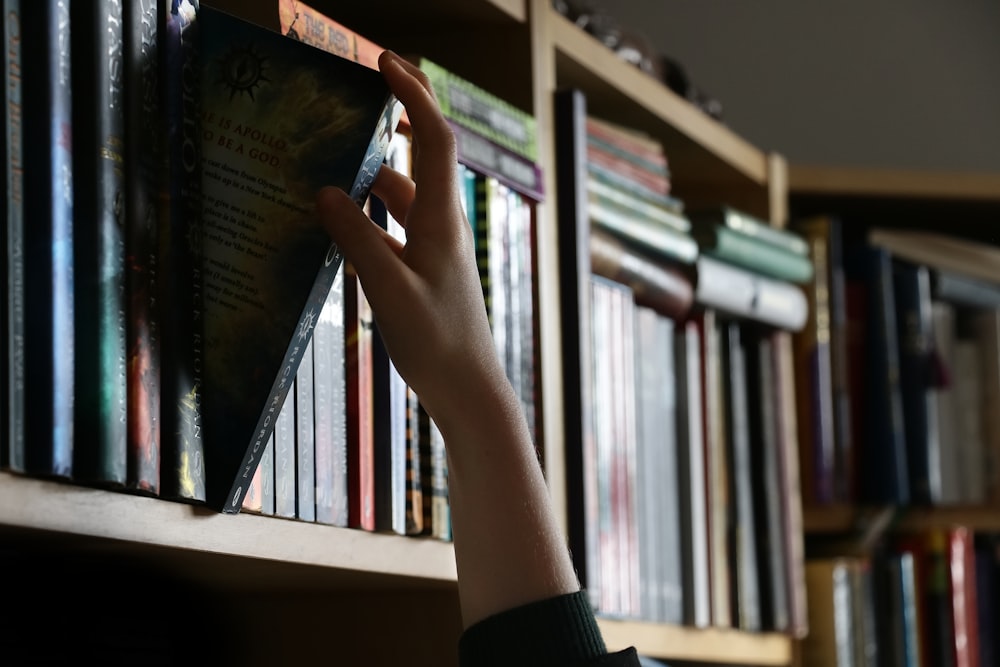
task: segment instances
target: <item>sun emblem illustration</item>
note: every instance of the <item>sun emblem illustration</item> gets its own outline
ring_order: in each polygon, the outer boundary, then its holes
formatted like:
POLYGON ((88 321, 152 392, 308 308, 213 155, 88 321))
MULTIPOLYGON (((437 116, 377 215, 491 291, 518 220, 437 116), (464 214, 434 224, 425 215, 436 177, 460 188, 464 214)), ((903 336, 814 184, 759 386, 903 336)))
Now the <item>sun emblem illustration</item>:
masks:
POLYGON ((316 319, 316 314, 315 309, 310 309, 308 313, 304 316, 300 326, 298 336, 300 340, 306 340, 310 332, 314 327, 316 319))
POLYGON ((243 47, 235 46, 220 61, 221 78, 220 82, 230 89, 230 100, 237 94, 245 94, 254 101, 254 91, 264 82, 270 81, 266 75, 266 58, 256 51, 251 44, 243 47))

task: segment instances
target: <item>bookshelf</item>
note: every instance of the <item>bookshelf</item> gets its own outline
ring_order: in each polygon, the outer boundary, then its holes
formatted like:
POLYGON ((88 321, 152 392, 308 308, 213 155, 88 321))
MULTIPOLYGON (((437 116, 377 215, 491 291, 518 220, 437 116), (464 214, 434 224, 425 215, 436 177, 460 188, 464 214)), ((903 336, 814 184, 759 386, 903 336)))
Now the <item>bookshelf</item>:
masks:
MULTIPOLYGON (((450 543, 373 533, 248 514, 221 516, 180 503, 0 473, 0 547, 27 543, 118 554, 126 558, 146 559, 201 582, 241 608, 238 619, 261 613, 268 599, 294 618, 312 614, 342 622, 360 646, 372 643, 397 624, 438 639, 424 647, 436 664, 452 664, 457 612, 454 553, 450 543), (365 628, 359 619, 371 620, 377 605, 367 598, 435 611, 406 617, 402 611, 365 628), (341 596, 360 612, 352 625, 347 622, 348 611, 335 611, 315 598, 322 591, 341 596)), ((704 115, 667 88, 626 63, 551 8, 549 0, 450 0, 421 5, 403 0, 388 0, 375 11, 361 4, 314 0, 310 5, 399 53, 419 52, 529 111, 537 117, 547 199, 537 208, 537 251, 539 267, 558 265, 559 230, 556 221, 553 93, 569 85, 585 92, 590 108, 608 119, 641 130, 661 140, 677 175, 674 183, 678 195, 691 205, 717 203, 721 198, 781 227, 787 222, 787 189, 796 183, 782 156, 756 147, 725 126, 704 115)), ((663 659, 708 664, 790 665, 795 641, 780 633, 755 634, 725 629, 696 629, 648 623, 600 619, 610 649, 634 646, 642 653, 663 659)), ((538 276, 543 419, 541 429, 545 471, 557 511, 565 520, 567 503, 559 310, 562 289, 554 269, 538 276)), ((211 2, 268 26, 277 26, 275 5, 221 1, 211 2)), ((268 644, 245 664, 266 664, 281 656, 268 644)), ((985 191, 994 181, 986 180, 979 186, 985 191)))

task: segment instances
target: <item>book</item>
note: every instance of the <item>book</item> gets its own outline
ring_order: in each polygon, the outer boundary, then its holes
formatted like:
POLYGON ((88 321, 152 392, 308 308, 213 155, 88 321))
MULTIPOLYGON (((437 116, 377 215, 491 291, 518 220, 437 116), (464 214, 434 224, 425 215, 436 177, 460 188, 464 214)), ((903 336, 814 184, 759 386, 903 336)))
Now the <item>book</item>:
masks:
POLYGON ((295 378, 294 387, 294 433, 296 468, 296 517, 302 521, 316 521, 316 479, 314 380, 314 342, 312 338, 306 346, 295 378))
POLYGON ((73 260, 73 196, 71 187, 73 170, 72 125, 71 49, 72 31, 67 3, 51 0, 23 3, 21 7, 22 108, 33 110, 23 116, 23 145, 40 149, 24 151, 24 228, 25 406, 26 470, 33 474, 68 479, 72 477, 74 433, 75 350, 73 260))
POLYGON ((422 535, 424 531, 424 503, 423 496, 424 492, 421 473, 421 439, 419 400, 416 391, 407 385, 406 420, 406 437, 407 441, 406 458, 406 535, 422 535))
MULTIPOLYGON (((992 309, 976 314, 973 323, 973 338, 977 347, 982 370, 981 400, 983 406, 993 406, 1000 405, 1000 309, 992 309)), ((981 429, 985 458, 986 493, 991 503, 1000 502, 1000 412, 994 409, 983 409, 982 414, 981 429)))
POLYGON ((455 137, 459 162, 482 174, 490 176, 535 201, 544 201, 544 189, 543 174, 538 164, 454 121, 449 120, 448 123, 455 137))
POLYGON ((436 62, 425 57, 418 57, 413 61, 427 77, 433 89, 443 115, 533 162, 538 159, 537 124, 534 116, 458 75, 436 62))
POLYGON ((803 285, 812 279, 814 271, 813 263, 807 255, 790 252, 784 248, 764 240, 758 235, 748 234, 724 225, 701 222, 701 218, 689 213, 692 223, 691 235, 698 244, 700 252, 730 264, 742 267, 768 277, 803 285))
POLYGON ((809 251, 806 240, 794 229, 784 229, 773 226, 766 221, 730 206, 722 205, 713 207, 687 211, 693 225, 709 228, 720 226, 733 230, 744 236, 754 238, 764 244, 779 248, 792 255, 805 256, 809 251))
POLYGON ((660 262, 641 251, 627 245, 611 234, 599 229, 592 229, 590 235, 591 268, 595 274, 629 285, 632 289, 637 304, 652 308, 665 316, 680 320, 689 312, 694 300, 694 292, 689 276, 674 266, 660 262))
POLYGON ((442 541, 452 541, 449 491, 448 487, 448 466, 444 439, 437 425, 418 401, 418 415, 420 435, 421 481, 424 517, 423 524, 423 534, 442 541))
POLYGON ((6 192, 4 252, 4 279, 3 338, 5 344, 2 354, 4 382, 0 412, 4 429, 0 438, 0 468, 16 472, 23 472, 25 468, 25 349, 24 311, 25 307, 24 220, 24 177, 21 39, 21 0, 3 0, 3 93, 0 97, 4 101, 5 119, 2 144, 6 155, 6 192))
POLYGON ((313 390, 316 481, 316 522, 343 527, 348 525, 347 458, 347 401, 345 339, 344 333, 345 319, 344 289, 345 271, 340 271, 337 275, 322 309, 313 336, 313 390))
POLYGON ((593 226, 611 232, 619 238, 655 256, 661 260, 688 265, 694 263, 699 254, 698 243, 688 234, 677 231, 674 227, 666 225, 653 219, 643 217, 595 202, 589 202, 588 211, 593 226))
POLYGON ((867 240, 871 244, 889 251, 896 257, 937 270, 950 271, 969 278, 996 283, 997 277, 996 267, 1000 264, 1000 248, 993 245, 963 239, 943 233, 909 229, 892 229, 875 227, 869 230, 867 240))
POLYGON ((701 254, 695 261, 694 268, 695 302, 705 307, 713 308, 730 315, 755 321, 794 332, 800 330, 804 326, 809 312, 805 296, 799 287, 790 283, 766 277, 748 270, 701 254))
POLYGON ((158 240, 160 279, 156 288, 161 312, 177 314, 161 320, 161 496, 195 504, 203 503, 206 497, 202 410, 204 358, 202 248, 197 239, 201 238, 201 159, 198 127, 200 120, 197 94, 199 68, 194 61, 198 43, 197 2, 175 3, 161 4, 162 17, 159 58, 163 131, 166 142, 164 192, 160 193, 163 209, 158 240))
MULTIPOLYGON (((980 593, 976 578, 976 569, 974 533, 966 527, 953 527, 946 532, 949 570, 951 623, 953 631, 953 641, 950 648, 953 652, 955 667, 980 667, 979 647, 981 631, 978 625, 978 608, 977 597, 980 593)), ((986 633, 992 630, 984 629, 986 633)))
POLYGON ((314 8, 298 0, 278 0, 279 29, 282 34, 376 70, 378 69, 378 60, 383 48, 314 8))
POLYGON ((202 239, 204 262, 204 421, 207 504, 222 511, 238 511, 242 495, 291 386, 343 256, 313 217, 313 199, 320 186, 336 185, 347 191, 359 206, 364 203, 402 109, 376 71, 204 6, 197 19, 206 38, 200 42, 203 169, 202 195, 205 214, 202 239), (246 331, 255 331, 253 348, 240 342, 246 331))
POLYGON ((930 270, 931 292, 934 299, 946 301, 955 304, 974 308, 991 309, 1000 308, 1000 276, 995 277, 994 282, 968 277, 962 274, 946 270, 930 270))
POLYGON ((702 629, 711 624, 711 595, 708 559, 708 504, 703 427, 702 423, 701 350, 700 333, 694 321, 685 321, 678 324, 675 334, 675 362, 677 386, 678 492, 680 500, 681 564, 683 587, 683 623, 702 629))
POLYGON ((938 437, 938 416, 934 393, 941 380, 936 374, 929 271, 926 267, 897 260, 892 263, 894 298, 896 310, 901 395, 911 501, 923 505, 938 504, 941 499, 941 466, 942 444, 938 437))
POLYGON ((670 206, 665 202, 657 203, 645 200, 601 179, 593 173, 589 173, 587 181, 588 198, 591 203, 599 204, 625 212, 630 212, 648 218, 654 219, 682 233, 689 233, 692 225, 683 212, 683 205, 678 201, 676 207, 670 206))
POLYGON ((852 353, 858 364, 852 371, 852 392, 854 413, 860 417, 859 428, 869 445, 858 453, 859 495, 864 502, 908 504, 911 498, 909 480, 900 377, 897 315, 892 273, 892 258, 888 252, 875 246, 863 245, 850 248, 845 265, 848 287, 848 310, 853 326, 857 327, 852 353))
POLYGON ((275 488, 275 515, 284 518, 297 518, 297 464, 295 432, 295 404, 294 395, 295 383, 294 378, 274 418, 273 428, 267 439, 273 442, 274 454, 275 488))
POLYGON ((74 323, 76 341, 74 406, 75 414, 74 478, 80 482, 124 487, 127 476, 127 362, 125 282, 125 121, 123 3, 117 0, 97 0, 87 3, 71 3, 70 16, 75 29, 71 47, 73 62, 71 82, 75 91, 89 91, 73 98, 73 183, 74 323))
POLYGON ((160 303, 156 293, 159 275, 157 238, 162 208, 159 198, 164 172, 160 90, 161 82, 158 51, 162 18, 157 0, 141 0, 124 4, 125 83, 124 92, 126 100, 125 129, 125 164, 135 166, 125 170, 125 280, 127 371, 127 457, 126 486, 133 491, 157 495, 160 490, 160 412, 161 408, 160 303))
POLYGON ((802 643, 802 657, 805 664, 821 667, 839 667, 853 664, 854 647, 849 566, 848 559, 813 559, 806 562, 806 583, 809 593, 809 634, 802 643))
POLYGON ((346 458, 348 477, 348 526, 371 531, 375 530, 374 426, 372 365, 373 325, 371 309, 356 273, 349 262, 345 266, 344 291, 344 342, 346 366, 345 374, 347 414, 346 433, 347 437, 346 458))

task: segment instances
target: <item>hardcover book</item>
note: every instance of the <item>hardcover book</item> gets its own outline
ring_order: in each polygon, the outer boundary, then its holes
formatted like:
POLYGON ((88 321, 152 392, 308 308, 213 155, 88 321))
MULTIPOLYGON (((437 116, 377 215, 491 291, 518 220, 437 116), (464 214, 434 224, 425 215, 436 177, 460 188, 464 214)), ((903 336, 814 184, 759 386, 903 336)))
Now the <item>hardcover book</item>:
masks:
POLYGON ((316 192, 324 185, 335 185, 348 192, 359 206, 365 202, 402 109, 376 71, 204 6, 197 19, 201 24, 201 107, 204 287, 204 424, 207 503, 214 509, 236 513, 286 397, 343 257, 312 214, 316 192))
POLYGON ((125 175, 124 146, 125 112, 122 2, 113 0, 71 4, 71 19, 76 29, 71 49, 73 57, 72 84, 75 91, 88 91, 73 98, 74 152, 73 217, 76 356, 74 476, 77 481, 120 487, 126 483, 127 447, 126 344, 124 202, 125 175))

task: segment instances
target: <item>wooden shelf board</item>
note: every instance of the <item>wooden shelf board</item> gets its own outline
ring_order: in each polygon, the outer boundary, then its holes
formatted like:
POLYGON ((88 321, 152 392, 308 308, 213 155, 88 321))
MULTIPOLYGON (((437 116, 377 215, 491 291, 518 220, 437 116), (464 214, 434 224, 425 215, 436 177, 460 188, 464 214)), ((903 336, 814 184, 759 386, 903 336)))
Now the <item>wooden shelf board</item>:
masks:
MULTIPOLYGON (((1000 531, 1000 507, 938 507, 934 508, 906 508, 898 512, 897 516, 890 522, 890 530, 913 530, 963 525, 977 530, 988 531, 1000 531)), ((804 529, 807 534, 818 535, 856 532, 862 529, 886 509, 882 508, 859 507, 848 505, 839 506, 803 508, 804 529)))
POLYGON ((437 26, 452 26, 472 24, 484 24, 503 25, 527 22, 526 0, 437 0, 432 3, 413 2, 409 0, 380 0, 377 11, 373 11, 373 6, 363 3, 346 3, 333 0, 314 0, 307 4, 325 14, 356 29, 363 27, 377 30, 379 25, 390 28, 401 25, 413 26, 418 24, 423 32, 433 32, 437 26))
POLYGON ((700 629, 639 622, 614 620, 599 618, 598 623, 608 648, 614 652, 634 645, 639 653, 666 660, 672 660, 749 665, 787 665, 791 663, 792 641, 788 636, 774 633, 758 634, 718 628, 700 629))
POLYGON ((747 184, 766 185, 768 169, 767 155, 636 67, 622 60, 600 42, 554 10, 550 10, 548 18, 552 43, 556 51, 557 85, 578 87, 586 93, 588 110, 596 115, 649 132, 663 141, 670 161, 684 166, 671 176, 677 180, 710 181, 729 180, 738 185, 747 184))
POLYGON ((790 164, 789 169, 789 190, 791 195, 831 195, 902 198, 979 200, 1000 202, 1000 173, 933 171, 800 165, 790 164))
POLYGON ((155 552, 180 559, 199 554, 224 557, 219 561, 238 573, 241 568, 251 570, 263 563, 271 563, 273 568, 317 572, 332 570, 367 579, 409 579, 430 584, 452 585, 457 579, 453 546, 439 540, 383 534, 253 514, 225 515, 182 503, 0 473, 0 532, 5 532, 8 540, 23 530, 86 541, 110 541, 126 549, 155 552))

